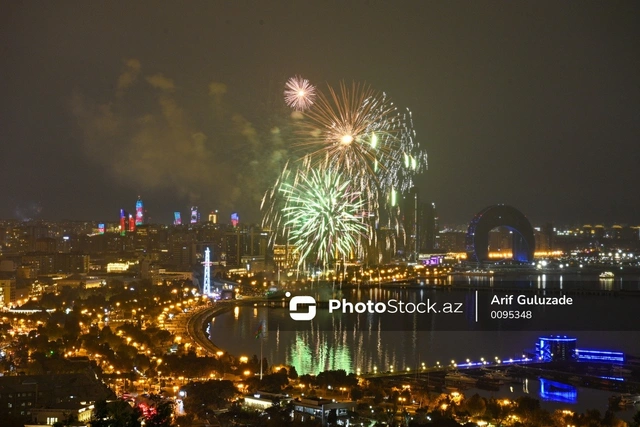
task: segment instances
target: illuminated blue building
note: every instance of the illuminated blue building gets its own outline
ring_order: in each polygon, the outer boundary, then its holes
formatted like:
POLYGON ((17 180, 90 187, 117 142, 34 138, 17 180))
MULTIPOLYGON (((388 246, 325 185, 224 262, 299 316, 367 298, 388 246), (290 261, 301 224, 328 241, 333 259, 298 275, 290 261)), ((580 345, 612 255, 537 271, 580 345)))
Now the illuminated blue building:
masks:
POLYGON ((548 336, 539 337, 536 346, 536 355, 538 360, 543 362, 560 361, 573 361, 595 363, 625 364, 625 353, 614 351, 598 350, 578 349, 576 346, 578 338, 565 336, 556 336, 552 335, 548 336))
POLYGON ((625 362, 625 356, 623 352, 607 351, 588 350, 580 349, 576 349, 577 360, 581 362, 603 363, 624 364, 625 362))
POLYGON ((539 337, 536 346, 536 353, 539 360, 547 362, 554 361, 576 361, 576 345, 577 339, 572 337, 562 336, 555 336, 551 335, 546 337, 539 337))
POLYGON ((138 198, 136 202, 136 211, 135 222, 135 226, 139 226, 144 224, 144 212, 143 203, 140 196, 138 196, 138 198))

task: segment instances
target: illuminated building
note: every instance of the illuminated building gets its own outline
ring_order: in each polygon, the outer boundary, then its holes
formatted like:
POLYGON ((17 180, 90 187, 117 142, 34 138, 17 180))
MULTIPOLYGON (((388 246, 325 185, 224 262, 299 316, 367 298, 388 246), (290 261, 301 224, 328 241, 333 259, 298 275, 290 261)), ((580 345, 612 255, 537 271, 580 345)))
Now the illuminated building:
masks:
POLYGON ((0 306, 9 306, 14 304, 16 300, 16 280, 13 278, 0 278, 0 306))
POLYGON ((114 262, 112 263, 108 263, 107 266, 107 273, 121 273, 125 272, 129 270, 130 264, 129 262, 114 262))
POLYGON ((216 210, 209 213, 208 220, 210 223, 217 224, 218 220, 218 210, 216 210))
POLYGON ((174 218, 173 225, 181 225, 181 216, 180 212, 174 212, 174 218))
POLYGON ((130 232, 134 232, 135 230, 135 218, 130 213, 129 217, 128 226, 128 231, 130 232))
MULTIPOLYGON (((63 422, 71 414, 83 420, 82 424, 75 425, 86 425, 88 417, 84 412, 90 412, 91 405, 84 405, 78 402, 91 402, 111 398, 113 392, 93 374, 85 373, 36 375, 6 376, 0 377, 0 417, 3 421, 2 425, 40 425, 40 421, 58 417, 57 413, 64 413, 58 421, 63 422)), ((90 369, 87 361, 87 370, 90 369)))
POLYGON ((465 250, 466 234, 465 232, 449 230, 438 232, 438 239, 439 247, 442 251, 451 252, 462 252, 465 250))
POLYGON ((226 256, 226 266, 238 266, 242 265, 242 257, 260 257, 265 258, 268 245, 268 233, 263 231, 260 227, 241 225, 243 226, 229 227, 224 233, 224 238, 223 242, 224 252, 226 256))
POLYGON ((506 227, 511 233, 513 260, 520 262, 533 262, 535 247, 535 240, 533 228, 524 214, 511 206, 501 204, 487 207, 475 215, 468 227, 466 239, 468 258, 471 262, 481 263, 489 260, 489 247, 490 231, 498 227, 506 227))
POLYGON ((274 402, 278 402, 280 405, 284 406, 293 400, 287 395, 278 394, 270 393, 260 391, 252 395, 244 396, 244 400, 243 407, 253 410, 264 410, 273 406, 274 402))
POLYGON ((212 263, 210 260, 210 249, 207 247, 205 251, 205 256, 203 264, 204 268, 203 279, 203 295, 211 295, 211 267, 212 263))
POLYGON ((612 351, 590 350, 582 349, 576 349, 576 354, 578 362, 605 363, 610 363, 623 364, 625 361, 625 357, 624 353, 620 352, 612 351))
POLYGON ((94 405, 86 402, 70 402, 70 403, 55 405, 55 408, 34 408, 30 409, 32 425, 51 425, 51 420, 55 424, 62 423, 71 416, 84 426, 91 422, 94 412, 94 405))
POLYGON ((143 203, 140 196, 138 196, 138 198, 136 202, 136 210, 135 225, 138 226, 143 224, 144 222, 144 212, 143 203))
POLYGON ((55 265, 55 255, 51 254, 32 253, 21 256, 21 265, 28 265, 32 266, 36 268, 39 275, 52 274, 56 272, 55 265))
POLYGON ((191 209, 191 215, 190 222, 191 224, 195 224, 199 223, 200 219, 200 215, 198 211, 198 207, 196 206, 192 206, 191 209))
POLYGON ((536 346, 536 352, 539 360, 546 361, 574 361, 576 358, 576 345, 577 339, 573 337, 561 336, 552 336, 539 337, 536 346))
POLYGON ((345 424, 350 412, 354 412, 356 407, 356 402, 336 402, 332 400, 319 398, 303 398, 294 402, 294 420, 303 422, 308 421, 313 421, 318 422, 323 426, 328 425, 329 415, 332 411, 338 420, 336 424, 345 424))
POLYGON ((127 227, 127 220, 128 214, 124 209, 120 209, 120 233, 123 237, 126 233, 127 227))
POLYGON ((98 233, 102 235, 105 234, 105 224, 103 223, 99 223, 98 226, 98 233))
POLYGON ((283 245, 278 244, 274 244, 273 249, 273 258, 274 262, 279 270, 285 270, 290 268, 294 268, 297 266, 299 259, 299 252, 296 246, 291 245, 287 244, 283 245))
POLYGON ((235 212, 231 214, 231 223, 233 227, 237 227, 239 222, 239 216, 237 212, 235 212))
POLYGON ((538 337, 536 345, 536 354, 538 359, 545 362, 556 361, 573 361, 595 363, 624 364, 625 360, 625 355, 621 352, 615 351, 580 349, 576 348, 577 340, 575 337, 561 336, 551 336, 538 337))

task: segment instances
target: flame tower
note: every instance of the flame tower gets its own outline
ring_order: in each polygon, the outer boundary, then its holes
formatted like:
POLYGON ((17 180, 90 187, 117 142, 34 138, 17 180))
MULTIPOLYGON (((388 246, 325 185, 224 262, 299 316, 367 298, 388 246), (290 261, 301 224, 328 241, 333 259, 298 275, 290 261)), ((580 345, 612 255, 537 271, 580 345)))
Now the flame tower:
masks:
POLYGON ((138 198, 136 202, 136 210, 135 225, 138 226, 144 224, 144 212, 143 203, 140 196, 138 196, 138 198))

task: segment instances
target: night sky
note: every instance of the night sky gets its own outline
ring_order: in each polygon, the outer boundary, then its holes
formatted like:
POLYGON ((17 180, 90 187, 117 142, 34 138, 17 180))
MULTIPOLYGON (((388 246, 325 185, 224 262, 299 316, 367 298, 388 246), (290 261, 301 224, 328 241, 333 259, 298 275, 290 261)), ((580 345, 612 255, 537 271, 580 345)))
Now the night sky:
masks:
POLYGON ((281 99, 285 80, 298 73, 319 86, 347 81, 365 82, 389 95, 398 106, 411 108, 418 137, 429 153, 429 169, 418 181, 423 198, 436 203, 442 224, 466 223, 475 212, 493 203, 509 203, 521 209, 534 223, 640 223, 639 172, 640 154, 640 1, 494 2, 376 1, 256 2, 61 2, 2 2, 0 9, 0 218, 22 218, 116 220, 121 206, 132 211, 138 193, 155 221, 169 223, 175 210, 185 213, 192 203, 207 211, 217 208, 225 217, 235 210, 246 221, 260 221, 259 200, 291 152, 286 138, 290 111, 281 99))

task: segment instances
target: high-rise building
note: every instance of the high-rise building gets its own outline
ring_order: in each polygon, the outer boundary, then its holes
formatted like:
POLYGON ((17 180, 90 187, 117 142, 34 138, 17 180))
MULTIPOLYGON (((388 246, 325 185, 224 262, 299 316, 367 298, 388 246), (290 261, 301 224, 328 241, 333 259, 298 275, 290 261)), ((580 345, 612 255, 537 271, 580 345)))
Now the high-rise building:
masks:
POLYGON ((86 273, 89 271, 90 259, 89 255, 77 253, 73 253, 69 254, 56 254, 54 258, 54 268, 57 273, 86 273))
POLYGON ((9 306, 13 305, 16 301, 16 282, 15 278, 11 277, 0 277, 0 306, 9 306))
POLYGON ((181 225, 181 213, 179 212, 174 212, 174 218, 173 225, 181 225))
POLYGON ((440 251, 447 252, 461 252, 465 251, 466 245, 466 232, 462 231, 450 230, 446 230, 438 233, 439 238, 437 242, 438 248, 436 248, 440 251))
POLYGON ((235 212, 231 214, 231 223, 233 227, 237 227, 239 222, 239 216, 237 212, 235 212))
POLYGON ((404 244, 404 249, 405 257, 410 260, 417 260, 417 254, 420 247, 419 220, 420 216, 419 207, 420 209, 419 195, 416 188, 412 187, 404 198, 401 206, 403 217, 403 225, 405 233, 404 244))
POLYGON ((56 239, 52 238, 45 237, 45 238, 36 239, 34 248, 35 252, 50 253, 55 253, 57 250, 57 243, 56 239))
POLYGON ((129 216, 128 225, 128 231, 130 232, 134 232, 135 230, 135 220, 134 216, 130 214, 129 216))
POLYGON ((124 236, 126 234, 127 226, 127 222, 128 214, 124 209, 120 209, 120 234, 124 236))
POLYGON ((208 220, 210 223, 217 224, 218 220, 218 210, 214 210, 216 211, 211 211, 208 217, 208 220))
POLYGON ((138 196, 138 198, 136 202, 136 210, 135 225, 138 226, 144 224, 144 212, 143 203, 140 196, 138 196))
POLYGON ((421 228, 422 233, 421 244, 421 252, 429 252, 440 249, 438 239, 439 235, 438 228, 438 218, 435 203, 431 202, 424 205, 423 208, 422 222, 423 226, 421 228))
POLYGON ((191 209, 191 215, 190 222, 191 224, 195 224, 199 223, 200 219, 200 215, 198 211, 198 207, 196 206, 192 206, 191 209))

